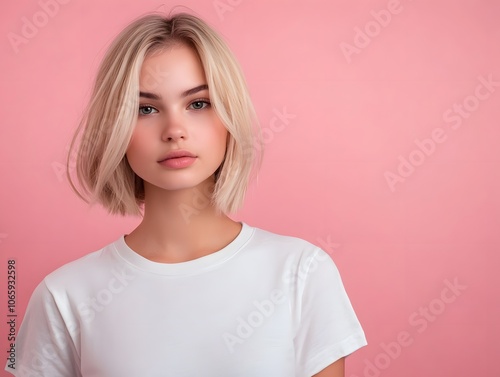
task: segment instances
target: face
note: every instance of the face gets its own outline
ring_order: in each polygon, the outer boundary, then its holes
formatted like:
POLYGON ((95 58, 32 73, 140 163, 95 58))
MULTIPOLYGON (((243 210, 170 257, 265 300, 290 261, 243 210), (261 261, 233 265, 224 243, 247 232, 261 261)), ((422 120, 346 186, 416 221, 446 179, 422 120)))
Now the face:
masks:
POLYGON ((158 188, 166 190, 179 190, 195 187, 209 180, 213 181, 213 174, 221 164, 225 154, 228 132, 211 106, 209 92, 203 68, 196 52, 185 46, 177 45, 148 56, 141 67, 138 118, 126 156, 133 171, 144 180, 145 189, 158 188))

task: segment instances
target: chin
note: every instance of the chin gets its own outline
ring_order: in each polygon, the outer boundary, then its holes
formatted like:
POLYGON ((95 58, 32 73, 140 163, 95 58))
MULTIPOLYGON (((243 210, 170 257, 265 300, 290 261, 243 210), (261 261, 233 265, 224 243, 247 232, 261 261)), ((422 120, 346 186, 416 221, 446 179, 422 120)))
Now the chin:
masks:
POLYGON ((199 180, 191 179, 179 179, 174 182, 173 181, 167 182, 156 182, 145 183, 145 188, 147 192, 146 186, 150 186, 155 189, 161 189, 167 191, 176 191, 193 189, 197 189, 205 191, 212 187, 215 183, 214 175, 212 175, 207 178, 199 180))

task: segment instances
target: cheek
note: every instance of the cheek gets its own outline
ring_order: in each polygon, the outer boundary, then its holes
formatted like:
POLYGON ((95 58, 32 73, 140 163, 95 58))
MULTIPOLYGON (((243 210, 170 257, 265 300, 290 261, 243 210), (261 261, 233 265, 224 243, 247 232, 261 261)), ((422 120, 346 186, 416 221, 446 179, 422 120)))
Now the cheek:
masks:
POLYGON ((143 154, 144 149, 143 144, 144 146, 144 139, 140 133, 134 133, 127 147, 126 152, 126 157, 130 165, 135 165, 135 162, 140 160, 143 154))
POLYGON ((222 125, 222 128, 219 133, 219 138, 224 145, 226 145, 228 137, 228 131, 222 125))
POLYGON ((216 122, 216 126, 214 132, 214 138, 218 140, 223 144, 226 145, 229 133, 228 132, 223 123, 217 118, 216 122))
POLYGON ((206 124, 203 124, 191 135, 196 139, 196 143, 203 148, 206 152, 211 150, 211 154, 215 156, 219 154, 218 152, 222 149, 221 153, 225 153, 226 146, 229 133, 228 132, 224 125, 215 114, 213 114, 203 122, 206 124))
POLYGON ((125 154, 128 160, 129 158, 129 161, 132 157, 132 160, 134 155, 135 155, 136 146, 134 138, 133 140, 132 138, 128 145, 126 150, 126 154, 125 154))
POLYGON ((217 149, 219 153, 217 154, 219 154, 218 158, 223 158, 226 153, 227 148, 228 136, 228 131, 222 126, 223 128, 217 132, 214 136, 215 141, 216 139, 216 144, 218 145, 217 149))
POLYGON ((140 130, 135 129, 133 133, 130 141, 127 147, 127 153, 136 153, 142 149, 146 143, 147 138, 145 133, 140 131, 140 130))

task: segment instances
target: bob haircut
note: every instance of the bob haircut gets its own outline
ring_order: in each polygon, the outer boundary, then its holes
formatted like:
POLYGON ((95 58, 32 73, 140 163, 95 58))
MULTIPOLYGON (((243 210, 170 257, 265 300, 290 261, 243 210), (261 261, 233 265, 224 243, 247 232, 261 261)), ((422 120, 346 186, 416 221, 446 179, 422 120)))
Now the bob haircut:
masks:
MULTIPOLYGON (((204 70, 213 108, 228 131, 227 145, 224 160, 214 174, 215 185, 211 193, 211 203, 220 212, 229 213, 237 211, 242 205, 250 178, 256 167, 260 166, 262 146, 256 115, 241 68, 227 45, 215 31, 198 17, 185 13, 179 13, 170 17, 157 14, 149 14, 136 19, 123 30, 110 45, 98 70, 91 97, 71 143, 67 164, 70 185, 77 195, 88 203, 99 203, 112 214, 131 215, 141 215, 145 197, 143 180, 133 172, 125 155, 138 117, 139 99, 139 80, 142 63, 149 55, 174 45, 183 45, 194 49, 199 57, 204 70), (76 175, 80 188, 76 186, 70 175, 70 157, 76 150, 76 175)), ((157 85, 162 81, 161 72, 152 72, 148 77, 148 84, 157 85)))

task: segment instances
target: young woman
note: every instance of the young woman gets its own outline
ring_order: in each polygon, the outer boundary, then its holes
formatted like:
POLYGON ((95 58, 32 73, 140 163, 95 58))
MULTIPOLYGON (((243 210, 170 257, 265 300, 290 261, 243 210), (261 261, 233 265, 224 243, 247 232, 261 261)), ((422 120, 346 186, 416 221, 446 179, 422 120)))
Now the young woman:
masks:
POLYGON ((16 376, 152 377, 180 376, 213 377, 344 376, 344 357, 366 344, 365 336, 347 296, 335 264, 323 250, 301 239, 274 234, 227 217, 240 207, 252 172, 259 160, 253 107, 240 68, 227 46, 209 26, 197 17, 181 13, 168 18, 160 15, 147 15, 133 22, 113 42, 100 67, 90 103, 80 126, 77 168, 79 187, 73 186, 82 197, 101 204, 111 213, 142 215, 142 221, 136 229, 103 248, 60 268, 47 276, 34 291, 16 341, 16 362, 5 369, 16 376))

